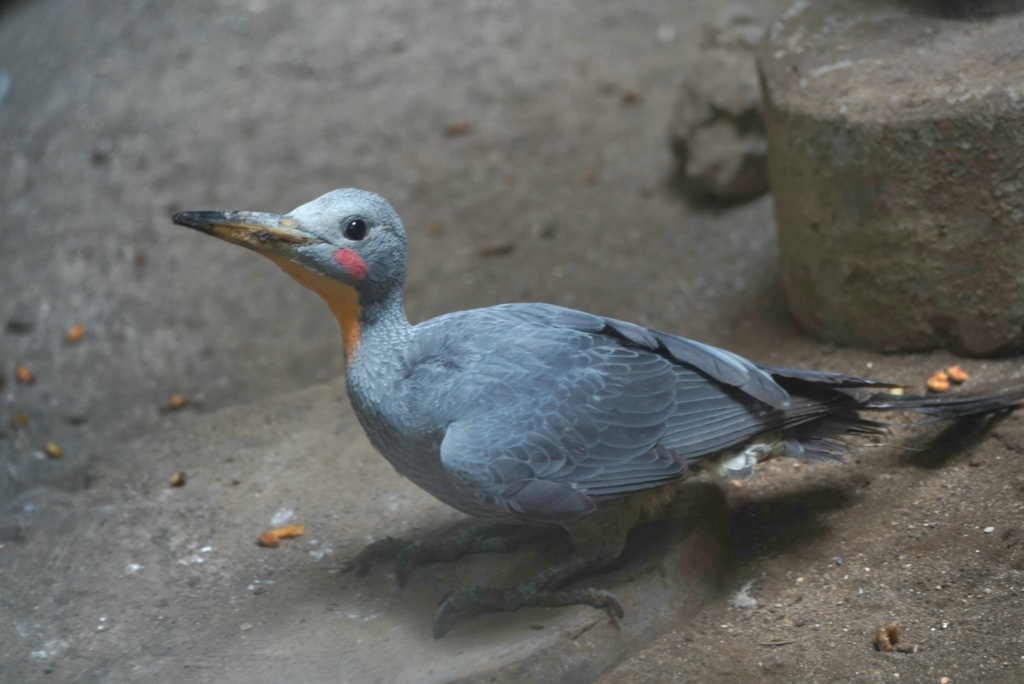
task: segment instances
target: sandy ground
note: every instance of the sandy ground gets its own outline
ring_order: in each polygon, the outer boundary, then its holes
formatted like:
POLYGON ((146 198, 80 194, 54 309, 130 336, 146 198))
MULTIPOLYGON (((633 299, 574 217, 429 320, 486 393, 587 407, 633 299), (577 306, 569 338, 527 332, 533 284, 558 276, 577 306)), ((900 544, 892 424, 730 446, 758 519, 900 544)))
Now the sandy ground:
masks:
MULTIPOLYGON (((210 508, 251 473, 241 455, 221 454, 213 465, 191 461, 184 447, 204 424, 241 420, 231 442, 279 477, 277 453, 245 440, 244 416, 291 398, 341 394, 337 333, 318 301, 251 255, 169 224, 176 210, 216 208, 284 211, 339 185, 365 187, 390 197, 410 229, 411 267, 407 307, 414 321, 461 308, 518 300, 549 300, 718 343, 764 363, 821 367, 919 385, 930 372, 954 360, 942 353, 896 357, 833 349, 802 336, 788 317, 779 287, 769 197, 729 211, 693 207, 675 189, 665 129, 677 85, 721 9, 716 2, 572 3, 568 2, 380 3, 109 3, 25 0, 0 4, 0 317, 0 459, 0 616, 0 681, 175 681, 197 652, 247 655, 232 616, 208 608, 228 587, 232 564, 315 577, 298 564, 306 554, 257 557, 248 542, 216 562, 188 565, 206 546, 187 547, 205 526, 216 526, 223 549, 242 536, 232 510, 210 508), (139 584, 120 576, 98 580, 83 563, 126 565, 81 548, 102 541, 106 530, 118 530, 118 551, 159 561, 171 547, 187 561, 139 584), (166 479, 183 464, 207 479, 189 501, 167 492, 166 479), (101 601, 123 603, 126 618, 108 630, 101 601), (183 413, 160 410, 175 391, 192 402, 183 413), (161 630, 177 638, 186 626, 200 636, 156 647, 161 630), (79 343, 67 343, 64 332, 78 321, 89 331, 79 343), (34 369, 33 385, 14 380, 16 362, 34 369), (47 441, 61 445, 63 459, 46 457, 47 441)), ((929 447, 929 432, 893 433, 890 447, 865 449, 849 467, 772 464, 742 488, 729 490, 728 549, 717 593, 607 675, 605 681, 1024 682, 1024 465, 1024 417, 1012 416, 974 438, 962 430, 929 447), (876 630, 894 620, 914 653, 878 653, 871 647, 876 630)), ((356 511, 338 500, 330 468, 319 462, 296 477, 325 529, 351 515, 370 528, 417 529, 400 514, 415 495, 395 485, 396 505, 356 511)), ((978 384, 1017 374, 1018 362, 966 361, 978 384)), ((266 619, 252 602, 241 624, 286 641, 288 621, 266 619)), ((259 419, 282 433, 308 412, 299 400, 286 411, 259 419)), ((270 483, 257 485, 267 522, 277 508, 270 483)), ((339 475, 349 480, 389 476, 368 465, 339 475)), ((322 594, 292 585, 289 596, 299 606, 322 594)), ((761 3, 750 10, 765 21, 786 3, 761 3)), ((338 434, 352 419, 343 415, 323 433, 338 434)))
POLYGON ((1020 465, 1020 417, 1013 417, 991 430, 984 438, 963 450, 929 446, 926 439, 901 439, 902 449, 869 452, 848 469, 780 463, 732 496, 731 548, 735 561, 726 584, 729 594, 707 606, 696 618, 665 635, 602 681, 631 683, 664 681, 869 682, 896 681, 931 682, 1017 682, 1024 674, 1020 621, 1024 544, 1020 524, 1024 483, 1020 465), (917 653, 878 653, 871 646, 878 630, 893 622, 899 624, 900 645, 917 646, 917 653), (752 596, 757 605, 738 599, 752 596))

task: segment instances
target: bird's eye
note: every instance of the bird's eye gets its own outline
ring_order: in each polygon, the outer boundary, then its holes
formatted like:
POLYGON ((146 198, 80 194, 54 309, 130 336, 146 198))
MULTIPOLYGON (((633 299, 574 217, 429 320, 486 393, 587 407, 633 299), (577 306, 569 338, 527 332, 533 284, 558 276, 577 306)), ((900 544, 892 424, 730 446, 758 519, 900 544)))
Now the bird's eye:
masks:
POLYGON ((360 218, 356 218, 348 221, 345 225, 343 232, 344 237, 350 240, 358 241, 365 238, 369 229, 365 220, 360 218))

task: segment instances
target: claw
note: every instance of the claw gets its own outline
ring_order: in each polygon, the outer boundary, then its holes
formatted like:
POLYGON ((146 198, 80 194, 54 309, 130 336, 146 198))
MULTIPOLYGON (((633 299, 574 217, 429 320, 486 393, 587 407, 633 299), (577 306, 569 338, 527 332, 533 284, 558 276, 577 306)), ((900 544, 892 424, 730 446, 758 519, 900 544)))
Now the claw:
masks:
POLYGON ((611 618, 618 620, 624 618, 624 611, 620 604, 615 597, 606 591, 594 589, 590 590, 594 596, 594 602, 589 604, 595 608, 605 610, 611 618))
MULTIPOLYGON (((354 568, 358 577, 363 577, 368 573, 372 565, 381 560, 400 560, 403 552, 407 552, 414 544, 392 537, 385 537, 369 544, 353 559, 347 562, 342 568, 343 572, 348 572, 354 568)), ((408 577, 408 570, 403 575, 408 577)))
POLYGON ((342 566, 344 573, 355 569, 358 577, 366 576, 372 565, 380 561, 395 560, 396 583, 401 587, 405 585, 416 567, 429 563, 453 561, 469 553, 507 551, 515 548, 544 532, 544 528, 518 528, 487 523, 468 529, 460 530, 455 534, 439 540, 427 542, 418 541, 408 542, 397 538, 387 537, 375 541, 366 546, 359 555, 342 566))
POLYGON ((454 607, 450 601, 451 593, 440 602, 435 615, 432 627, 432 634, 434 639, 440 639, 446 634, 449 628, 449 622, 452 621, 455 611, 454 607))
POLYGON ((570 605, 587 605, 606 612, 611 619, 616 620, 624 618, 624 611, 615 597, 607 591, 596 589, 572 589, 557 591, 537 591, 533 583, 527 583, 506 591, 476 585, 462 588, 447 595, 440 603, 433 622, 433 635, 436 640, 443 637, 459 615, 470 615, 493 611, 511 611, 526 607, 554 607, 570 605))
POLYGON ((514 592, 504 592, 494 589, 477 585, 472 585, 452 592, 442 599, 436 612, 433 624, 433 637, 438 640, 446 634, 458 614, 470 615, 491 610, 510 610, 508 597, 514 592))
POLYGON ((355 569, 357 577, 362 577, 368 574, 371 563, 367 561, 360 556, 359 556, 344 563, 342 567, 342 572, 347 573, 355 569))

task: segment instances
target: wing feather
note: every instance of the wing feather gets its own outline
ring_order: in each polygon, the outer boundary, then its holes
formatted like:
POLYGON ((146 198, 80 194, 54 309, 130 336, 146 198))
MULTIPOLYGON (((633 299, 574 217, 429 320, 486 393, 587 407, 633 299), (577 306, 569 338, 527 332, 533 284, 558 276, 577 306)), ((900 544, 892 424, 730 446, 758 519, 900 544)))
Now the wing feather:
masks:
POLYGON ((486 506, 498 506, 521 517, 548 522, 569 520, 593 510, 593 498, 617 496, 671 482, 704 458, 748 443, 753 437, 824 416, 833 409, 828 396, 851 402, 842 389, 876 386, 868 381, 838 375, 759 367, 731 352, 620 321, 553 306, 520 304, 449 315, 452 330, 449 353, 465 360, 446 405, 451 418, 440 445, 440 460, 453 485, 486 506), (831 393, 824 399, 790 394, 808 383, 831 393), (464 335, 467 325, 459 316, 471 316, 474 335, 464 335))

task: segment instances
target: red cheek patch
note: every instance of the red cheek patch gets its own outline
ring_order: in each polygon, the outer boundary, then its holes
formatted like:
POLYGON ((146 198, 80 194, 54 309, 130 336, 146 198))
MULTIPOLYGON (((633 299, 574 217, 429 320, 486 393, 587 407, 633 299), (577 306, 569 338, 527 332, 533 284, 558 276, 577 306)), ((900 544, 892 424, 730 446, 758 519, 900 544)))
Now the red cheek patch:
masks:
POLYGON ((335 261, 342 267, 351 274, 354 279, 361 281, 365 279, 367 275, 368 269, 367 265, 355 251, 346 248, 337 250, 333 255, 335 261))

